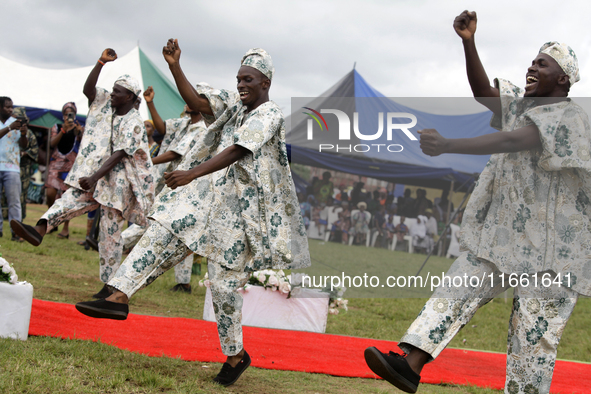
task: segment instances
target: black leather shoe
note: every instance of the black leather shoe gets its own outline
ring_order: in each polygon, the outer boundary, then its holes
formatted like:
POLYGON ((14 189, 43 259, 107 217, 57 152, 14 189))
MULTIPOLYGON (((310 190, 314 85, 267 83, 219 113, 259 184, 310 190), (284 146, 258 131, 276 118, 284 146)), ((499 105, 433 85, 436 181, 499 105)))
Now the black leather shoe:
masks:
POLYGON ((13 219, 9 222, 14 233, 18 236, 22 238, 34 246, 39 246, 44 238, 35 230, 34 226, 27 225, 19 221, 13 219))
POLYGON ((95 318, 103 318, 117 320, 125 320, 128 315, 129 308, 127 304, 117 303, 102 299, 97 301, 80 302, 75 305, 76 309, 83 314, 95 318))
POLYGON ((241 375, 248 367, 251 363, 250 355, 245 351, 244 355, 239 363, 234 367, 227 363, 224 363, 221 370, 217 376, 212 380, 215 382, 225 387, 231 385, 236 382, 241 375))
POLYGON ((96 251, 98 251, 98 241, 95 239, 89 236, 87 236, 85 240, 86 240, 87 246, 96 251))
POLYGON ((385 353, 380 352, 376 347, 368 347, 364 353, 365 359, 367 364, 373 372, 401 390, 410 393, 416 393, 420 380, 420 375, 416 374, 409 365, 405 358, 399 354, 393 352, 385 353))

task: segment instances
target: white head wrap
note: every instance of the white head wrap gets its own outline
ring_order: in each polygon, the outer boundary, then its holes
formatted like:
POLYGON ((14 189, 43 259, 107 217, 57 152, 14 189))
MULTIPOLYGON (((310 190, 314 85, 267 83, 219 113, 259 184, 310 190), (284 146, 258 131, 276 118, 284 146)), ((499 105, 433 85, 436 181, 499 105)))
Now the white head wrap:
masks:
POLYGON ((578 61, 574 52, 568 45, 554 41, 543 44, 538 53, 543 53, 553 58, 558 64, 567 76, 569 77, 570 85, 571 86, 580 80, 578 61))
POLYGON ((126 73, 125 75, 120 76, 115 82, 115 84, 119 85, 125 88, 133 93, 137 96, 139 97, 141 93, 141 89, 139 84, 137 80, 126 73))
POLYGON ((255 48, 248 50, 242 59, 241 64, 245 66, 251 67, 259 71, 271 80, 275 71, 271 57, 264 49, 258 48, 255 48))

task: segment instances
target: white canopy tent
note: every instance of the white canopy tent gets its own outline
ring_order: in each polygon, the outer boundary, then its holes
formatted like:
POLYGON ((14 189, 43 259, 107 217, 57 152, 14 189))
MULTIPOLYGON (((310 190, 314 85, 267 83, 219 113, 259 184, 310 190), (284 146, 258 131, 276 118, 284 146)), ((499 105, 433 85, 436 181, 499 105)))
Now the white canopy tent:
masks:
MULTIPOLYGON (((94 66, 66 69, 45 69, 22 64, 0 56, 0 95, 11 97, 15 105, 41 108, 60 111, 64 103, 71 101, 76 103, 79 115, 86 115, 88 111, 88 101, 82 91, 88 75, 94 66)), ((111 91, 115 80, 123 74, 128 74, 136 78, 143 89, 152 84, 156 92, 155 103, 163 118, 178 116, 182 110, 183 102, 174 85, 155 66, 137 46, 131 51, 112 62, 106 64, 101 72, 97 85, 111 91), (166 106, 174 104, 174 108, 171 112, 166 106)), ((143 99, 140 108, 140 115, 145 119, 149 119, 149 112, 143 99)))

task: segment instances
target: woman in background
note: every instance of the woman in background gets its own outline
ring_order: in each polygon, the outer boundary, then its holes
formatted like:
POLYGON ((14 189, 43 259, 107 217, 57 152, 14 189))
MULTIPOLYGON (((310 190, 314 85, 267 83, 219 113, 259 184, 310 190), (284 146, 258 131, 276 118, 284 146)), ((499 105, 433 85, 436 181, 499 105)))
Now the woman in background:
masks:
MULTIPOLYGON (((55 124, 51 130, 51 135, 50 146, 53 150, 49 164, 47 180, 45 184, 48 208, 52 206, 56 199, 60 198, 62 194, 68 187, 64 182, 75 161, 78 151, 82 134, 83 128, 76 120, 77 107, 73 102, 67 102, 62 109, 64 124, 55 124)), ((69 221, 65 221, 62 231, 57 236, 61 239, 69 239, 69 221)))

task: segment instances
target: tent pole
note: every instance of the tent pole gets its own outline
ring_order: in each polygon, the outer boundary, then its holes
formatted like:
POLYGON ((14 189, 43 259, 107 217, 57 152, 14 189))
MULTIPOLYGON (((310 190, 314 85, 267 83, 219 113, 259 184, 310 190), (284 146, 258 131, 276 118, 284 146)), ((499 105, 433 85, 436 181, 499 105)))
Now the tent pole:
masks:
MULTIPOLYGON (((451 183, 448 196, 447 213, 446 218, 449 220, 451 213, 451 201, 453 196, 454 190, 454 180, 452 180, 451 183)), ((442 256, 442 248, 440 247, 438 251, 438 256, 442 256)), ((444 237, 445 235, 445 231, 441 236, 444 237)), ((445 246, 444 243, 443 246, 445 246)))

